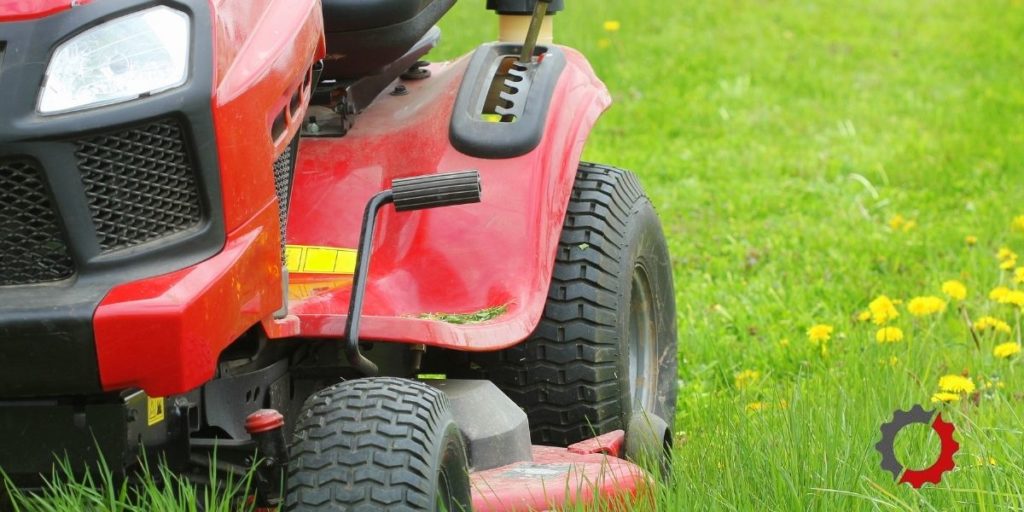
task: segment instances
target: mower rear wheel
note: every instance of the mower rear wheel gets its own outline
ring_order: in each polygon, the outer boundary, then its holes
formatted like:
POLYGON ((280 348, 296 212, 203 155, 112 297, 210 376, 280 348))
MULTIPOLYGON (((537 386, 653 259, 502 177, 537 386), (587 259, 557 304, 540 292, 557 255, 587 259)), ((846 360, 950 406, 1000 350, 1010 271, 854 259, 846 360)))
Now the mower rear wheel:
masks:
POLYGON ((626 429, 635 412, 642 411, 673 423, 677 388, 677 362, 674 285, 667 246, 658 217, 635 176, 627 171, 602 165, 580 164, 565 218, 543 318, 529 339, 514 347, 475 359, 487 376, 528 413, 533 442, 563 446, 618 429, 626 429))
POLYGON ((315 393, 306 401, 293 436, 287 482, 286 511, 364 511, 389 510, 402 511, 469 510, 471 502, 467 455, 464 442, 453 418, 448 399, 439 389, 414 381, 395 378, 369 378, 343 382, 315 393))

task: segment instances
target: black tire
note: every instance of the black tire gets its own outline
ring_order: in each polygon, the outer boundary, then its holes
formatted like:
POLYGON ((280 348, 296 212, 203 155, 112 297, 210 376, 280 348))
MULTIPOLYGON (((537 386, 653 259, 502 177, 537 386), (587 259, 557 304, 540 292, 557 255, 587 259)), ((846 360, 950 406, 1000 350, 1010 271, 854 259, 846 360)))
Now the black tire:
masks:
POLYGON ((658 217, 635 176, 627 171, 600 165, 582 163, 579 168, 564 224, 543 317, 530 339, 510 349, 480 356, 476 361, 490 379, 528 413, 534 443, 564 446, 627 426, 634 411, 642 409, 672 424, 677 390, 677 363, 674 286, 667 247, 658 217))
POLYGON ((400 511, 469 510, 472 503, 465 446, 452 415, 448 398, 437 389, 415 381, 395 378, 369 378, 344 382, 314 393, 306 402, 293 435, 287 481, 286 511, 400 511))

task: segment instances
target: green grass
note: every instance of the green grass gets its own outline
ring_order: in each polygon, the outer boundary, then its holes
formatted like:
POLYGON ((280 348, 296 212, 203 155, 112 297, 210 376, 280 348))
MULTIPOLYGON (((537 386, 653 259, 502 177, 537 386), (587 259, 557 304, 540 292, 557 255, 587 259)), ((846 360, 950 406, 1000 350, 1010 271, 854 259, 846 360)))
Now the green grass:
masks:
MULTIPOLYGON (((1024 212, 1024 5, 1019 1, 697 1, 576 2, 557 18, 556 39, 586 53, 616 99, 588 144, 585 158, 631 168, 640 175, 662 218, 675 264, 681 366, 676 480, 659 490, 661 509, 784 510, 995 510, 1024 509, 1024 377, 1019 362, 994 358, 995 335, 985 335, 977 350, 954 304, 943 315, 915 318, 900 304, 904 342, 881 346, 873 340, 876 327, 854 318, 879 293, 906 300, 919 295, 939 295, 942 281, 960 278, 970 289, 965 307, 973 318, 989 313, 1012 323, 1018 342, 1021 328, 1017 310, 988 301, 988 290, 1012 276, 999 270, 993 253, 1003 245, 1024 252, 1024 233, 1010 229, 1011 218, 1024 212), (938 485, 916 490, 894 484, 873 447, 894 409, 929 403, 941 375, 966 372, 980 388, 989 379, 1003 383, 941 411, 957 425, 958 467, 938 485), (808 340, 804 331, 817 322, 836 327, 825 358, 808 340), (761 373, 754 384, 738 390, 733 377, 745 369, 761 373), (890 229, 888 221, 898 214, 917 223, 908 231, 890 229), (619 32, 604 32, 605 20, 621 21, 619 32), (973 249, 963 242, 968 234, 979 239, 973 249), (758 401, 765 409, 748 411, 758 401)), ((443 55, 454 56, 493 36, 493 23, 476 2, 462 2, 444 24, 443 55)), ((927 429, 908 429, 897 438, 897 452, 907 466, 926 466, 937 453, 937 441, 927 429)))
MULTIPOLYGON (((977 350, 954 303, 942 315, 915 318, 906 311, 906 301, 917 295, 939 295, 942 281, 960 278, 970 289, 965 307, 973 319, 988 313, 1011 322, 1018 342, 1022 328, 1017 310, 988 301, 988 290, 1013 277, 999 270, 993 253, 1004 244, 1024 254, 1024 233, 1010 229, 1011 219, 1024 211, 1024 1, 916 1, 762 0, 617 2, 570 0, 567 12, 558 15, 557 40, 585 52, 612 92, 616 104, 602 119, 587 148, 586 159, 628 167, 640 175, 661 216, 674 258, 681 362, 675 482, 657 488, 660 510, 1024 510, 1024 373, 1018 360, 995 359, 992 345, 1010 336, 986 334, 977 350), (966 372, 980 388, 987 380, 1003 383, 941 410, 957 426, 958 468, 937 485, 917 490, 892 482, 873 447, 894 409, 929 403, 940 376, 966 372), (880 345, 874 341, 875 326, 855 320, 871 299, 882 293, 904 301, 895 323, 907 336, 902 343, 880 345), (818 322, 836 327, 826 356, 808 341, 805 331, 818 322), (893 230, 888 223, 897 214, 917 223, 910 231, 893 230), (740 390, 733 376, 748 369, 761 376, 740 390), (619 32, 604 32, 605 20, 621 21, 619 32), (967 235, 978 237, 974 248, 963 242, 967 235)), ((458 56, 496 35, 495 21, 478 0, 461 1, 444 23, 445 38, 434 58, 458 56)), ((937 439, 925 429, 914 428, 897 438, 897 452, 905 465, 927 465, 936 454, 937 439)))

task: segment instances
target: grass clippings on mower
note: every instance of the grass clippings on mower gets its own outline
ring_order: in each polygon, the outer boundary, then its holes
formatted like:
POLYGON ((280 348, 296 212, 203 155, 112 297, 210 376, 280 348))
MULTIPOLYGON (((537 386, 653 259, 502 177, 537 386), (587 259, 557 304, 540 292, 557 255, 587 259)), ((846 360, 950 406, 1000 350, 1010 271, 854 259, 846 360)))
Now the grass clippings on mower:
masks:
POLYGON ((452 324, 473 324, 486 322, 499 317, 506 313, 508 309, 508 305, 501 305, 486 308, 481 310, 469 313, 426 313, 418 315, 417 318, 422 319, 440 321, 452 324))

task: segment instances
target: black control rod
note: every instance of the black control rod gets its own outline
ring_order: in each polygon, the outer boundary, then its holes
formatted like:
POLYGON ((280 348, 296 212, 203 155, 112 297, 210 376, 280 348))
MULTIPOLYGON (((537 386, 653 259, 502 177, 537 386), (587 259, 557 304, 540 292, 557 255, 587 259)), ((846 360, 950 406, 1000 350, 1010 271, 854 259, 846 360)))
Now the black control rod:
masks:
POLYGON ((378 212, 387 204, 394 204, 396 211, 402 212, 480 202, 481 198, 480 176, 477 170, 439 174, 393 180, 391 189, 382 191, 373 196, 364 209, 356 262, 353 278, 351 295, 346 323, 344 352, 349 365, 365 376, 376 376, 379 371, 378 366, 360 353, 359 329, 366 289, 366 283, 372 251, 374 231, 378 212))

